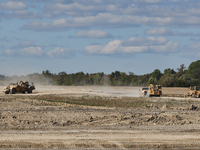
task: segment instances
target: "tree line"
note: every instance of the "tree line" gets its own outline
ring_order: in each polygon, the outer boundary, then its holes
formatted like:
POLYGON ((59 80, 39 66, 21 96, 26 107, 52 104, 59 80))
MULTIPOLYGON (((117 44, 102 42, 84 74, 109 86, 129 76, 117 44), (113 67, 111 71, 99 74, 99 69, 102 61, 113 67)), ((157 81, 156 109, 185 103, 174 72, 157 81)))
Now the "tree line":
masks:
POLYGON ((150 84, 159 84, 165 87, 187 87, 191 86, 198 85, 200 86, 200 60, 191 63, 187 69, 184 64, 181 64, 180 67, 175 70, 169 68, 165 69, 163 73, 158 69, 155 69, 152 73, 141 75, 136 75, 132 72, 126 73, 118 71, 113 72, 110 74, 104 74, 103 72, 95 73, 92 74, 80 72, 68 74, 64 71, 57 74, 53 74, 48 70, 42 71, 42 73, 41 74, 37 73, 33 73, 25 76, 15 76, 7 77, 9 76, 0 75, 0 80, 3 81, 14 81, 26 80, 31 81, 38 84, 49 85, 49 84, 54 85, 72 85, 76 86, 85 85, 104 85, 109 86, 107 85, 116 86, 147 86, 150 84))

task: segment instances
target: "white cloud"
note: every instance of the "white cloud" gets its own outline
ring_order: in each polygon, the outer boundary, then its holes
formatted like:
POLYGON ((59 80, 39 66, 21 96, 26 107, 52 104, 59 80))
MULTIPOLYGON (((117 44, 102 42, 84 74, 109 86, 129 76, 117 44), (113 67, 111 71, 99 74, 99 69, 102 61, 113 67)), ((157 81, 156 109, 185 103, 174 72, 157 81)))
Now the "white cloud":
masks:
POLYGON ((74 50, 70 49, 62 48, 58 47, 53 50, 46 53, 47 56, 51 58, 68 58, 73 57, 75 53, 74 54, 74 50))
MULTIPOLYGON (((75 51, 72 49, 70 49, 58 47, 51 51, 46 52, 40 47, 27 47, 17 52, 14 52, 8 49, 4 52, 6 56, 12 56, 19 57, 17 56, 30 57, 35 57, 39 58, 43 57, 54 58, 71 58, 75 56, 75 51)), ((31 42, 27 41, 27 43, 25 42, 21 44, 27 45, 31 44, 31 42)))
POLYGON ((196 43, 198 44, 190 44, 189 46, 185 46, 185 47, 184 51, 185 49, 184 54, 187 58, 188 57, 196 58, 194 57, 200 58, 200 43, 196 43))
POLYGON ((159 37, 157 38, 153 37, 141 38, 132 37, 127 40, 123 42, 123 46, 144 46, 155 45, 159 45, 164 44, 168 41, 167 38, 163 37, 159 37))
MULTIPOLYGON (((115 15, 108 13, 104 13, 100 14, 96 15, 98 16, 78 17, 70 18, 66 19, 64 18, 56 20, 52 22, 33 21, 24 25, 21 29, 33 30, 38 31, 60 31, 67 30, 71 28, 82 28, 101 27, 105 27, 109 28, 114 27, 135 27, 143 25, 152 26, 159 26, 180 27, 200 27, 200 20, 198 17, 182 18, 178 19, 169 17, 148 17, 144 16, 140 17, 141 16, 121 15, 115 15)), ((161 31, 164 32, 168 32, 166 31, 161 31)))
POLYGON ((199 36, 200 34, 198 33, 195 34, 190 32, 186 33, 173 31, 164 27, 159 27, 161 28, 156 28, 147 30, 146 29, 145 34, 149 35, 153 35, 168 36, 199 36))
POLYGON ((32 57, 42 56, 44 54, 44 50, 40 47, 27 47, 29 48, 25 48, 19 51, 19 54, 22 56, 31 56, 29 57, 33 56, 32 57))
POLYGON ((192 44, 188 46, 188 50, 193 51, 200 51, 200 44, 199 43, 197 44, 192 44))
POLYGON ((37 12, 33 12, 25 10, 15 10, 17 11, 13 11, 13 14, 12 12, 11 17, 13 17, 23 19, 29 19, 42 18, 42 16, 37 12))
POLYGON ((86 15, 89 12, 93 12, 97 10, 99 8, 91 5, 83 5, 79 3, 75 2, 73 3, 67 4, 61 3, 57 3, 53 5, 46 5, 44 8, 44 12, 45 10, 46 14, 50 16, 55 15, 63 15, 61 14, 73 16, 77 15, 81 15, 81 13, 86 15))
POLYGON ((10 56, 11 56, 15 53, 14 52, 8 49, 6 50, 5 51, 5 55, 10 56))
POLYGON ((169 0, 172 2, 178 2, 180 0, 169 0))
POLYGON ((145 34, 152 35, 165 35, 172 34, 174 33, 170 30, 163 27, 159 28, 156 28, 148 30, 145 31, 145 34))
POLYGON ((33 47, 37 47, 35 46, 34 46, 32 41, 25 41, 21 43, 20 43, 12 48, 22 48, 33 47))
POLYGON ((24 41, 26 42, 21 42, 23 43, 19 44, 26 47, 32 45, 34 43, 31 41, 24 41))
POLYGON ((21 28, 24 29, 32 30, 41 31, 39 30, 48 31, 53 31, 51 30, 57 31, 62 30, 66 30, 70 28, 74 28, 91 27, 91 26, 96 27, 119 27, 136 26, 144 24, 157 25, 161 25, 170 24, 171 22, 171 18, 161 18, 143 17, 141 18, 137 16, 123 15, 115 15, 107 13, 102 13, 104 14, 99 14, 96 16, 82 17, 78 17, 66 19, 64 18, 56 20, 55 20, 51 23, 44 22, 38 21, 34 21, 30 23, 26 24, 21 28))
POLYGON ((178 44, 179 43, 174 43, 171 41, 167 42, 166 44, 162 45, 155 45, 149 46, 149 50, 157 53, 166 53, 177 52, 179 47, 178 44))
POLYGON ((149 4, 148 3, 152 4, 159 3, 162 1, 160 0, 133 0, 133 2, 145 3, 149 4))
POLYGON ((23 49, 33 47, 40 47, 42 46, 38 44, 34 44, 34 42, 32 41, 26 41, 22 42, 10 48, 19 49, 23 49))
POLYGON ((112 37, 111 34, 105 31, 94 30, 88 31, 84 30, 80 30, 76 33, 75 37, 82 38, 111 38, 112 37))
POLYGON ((164 53, 177 52, 179 47, 177 43, 172 43, 174 42, 169 41, 165 38, 160 37, 158 38, 154 38, 150 37, 145 39, 139 38, 135 38, 133 37, 126 41, 117 40, 111 41, 106 45, 105 46, 99 45, 90 45, 86 46, 85 50, 85 53, 90 54, 102 54, 106 55, 119 54, 125 54, 130 53, 128 54, 134 53, 151 52, 160 53, 164 53), (127 45, 127 42, 130 43, 131 39, 133 42, 138 41, 143 42, 143 45, 142 43, 133 45, 132 44, 128 44, 127 45), (150 39, 151 43, 150 44, 149 41, 150 39), (146 43, 147 41, 148 43, 146 43))
POLYGON ((91 54, 113 54, 117 52, 119 50, 117 50, 121 45, 122 41, 118 40, 113 40, 115 41, 110 41, 106 46, 96 45, 86 46, 85 51, 86 53, 91 54))
POLYGON ((4 2, 0 3, 0 9, 5 10, 18 10, 25 9, 27 7, 25 3, 21 2, 11 1, 9 1, 5 3, 4 2))
POLYGON ((94 16, 100 13, 105 13, 122 14, 126 12, 133 12, 135 13, 131 15, 135 15, 138 13, 144 12, 148 11, 148 14, 151 14, 152 9, 152 5, 150 8, 149 5, 164 4, 165 4, 163 1, 159 0, 132 0, 134 1, 128 0, 124 1, 120 0, 114 0, 116 1, 110 0, 107 1, 103 0, 85 0, 87 1, 81 0, 75 0, 68 3, 57 3, 53 4, 45 5, 44 9, 45 15, 51 17, 59 15, 79 16, 94 16), (140 7, 141 3, 144 7, 140 7), (137 6, 135 7, 129 7, 131 6, 137 6), (131 10, 130 8, 136 8, 131 10))
MULTIPOLYGON (((124 28, 127 27, 136 27, 144 25, 148 26, 152 26, 185 27, 200 27, 200 15, 199 6, 197 5, 197 1, 182 1, 170 0, 166 1, 160 0, 130 0, 128 1, 116 0, 114 4, 114 0, 108 1, 95 1, 73 0, 69 2, 63 2, 61 1, 57 3, 50 2, 45 4, 43 11, 43 17, 48 17, 57 18, 50 22, 36 20, 28 23, 23 26, 22 29, 32 30, 37 31, 60 31, 67 30, 73 28, 81 28, 82 31, 84 28, 103 27, 103 28, 120 27, 124 28)), ((18 17, 25 17, 30 16, 33 18, 39 17, 37 13, 34 14, 32 13, 24 11, 17 11, 13 13, 18 17)), ((164 28, 161 28, 153 32, 162 32, 158 35, 171 34, 169 29, 164 28)))
POLYGON ((194 1, 193 2, 187 1, 174 1, 166 0, 168 1, 158 0, 131 0, 125 1, 119 0, 103 1, 85 0, 87 1, 81 0, 75 0, 68 3, 50 3, 49 5, 45 5, 44 10, 45 14, 44 15, 48 17, 55 17, 63 15, 69 16, 73 16, 73 17, 77 16, 81 17, 82 16, 96 16, 97 14, 104 13, 110 13, 114 15, 129 15, 142 17, 144 16, 148 17, 165 18, 170 18, 189 17, 200 14, 199 8, 194 8, 191 4, 192 2, 195 6, 195 3, 198 3, 194 1), (183 7, 186 6, 188 7, 183 7))
MULTIPOLYGON (((170 0, 166 1, 158 0, 138 0, 128 1, 116 0, 115 3, 113 1, 105 1, 97 0, 93 1, 89 0, 86 1, 82 0, 72 0, 68 2, 64 1, 46 1, 42 12, 39 8, 39 3, 37 11, 33 11, 23 10, 27 7, 25 3, 21 1, 9 1, 5 3, 4 2, 0 3, 0 9, 15 10, 11 14, 7 14, 3 13, 2 17, 6 18, 12 18, 14 17, 23 19, 32 18, 42 18, 42 13, 44 18, 49 17, 63 18, 61 19, 57 19, 50 23, 48 22, 44 22, 34 21, 23 26, 23 29, 35 30, 52 31, 60 31, 65 30, 70 28, 83 27, 125 27, 145 25, 154 26, 186 27, 200 27, 200 21, 199 17, 200 13, 198 5, 198 1, 184 1, 170 0)), ((34 3, 37 6, 38 5, 34 3)))

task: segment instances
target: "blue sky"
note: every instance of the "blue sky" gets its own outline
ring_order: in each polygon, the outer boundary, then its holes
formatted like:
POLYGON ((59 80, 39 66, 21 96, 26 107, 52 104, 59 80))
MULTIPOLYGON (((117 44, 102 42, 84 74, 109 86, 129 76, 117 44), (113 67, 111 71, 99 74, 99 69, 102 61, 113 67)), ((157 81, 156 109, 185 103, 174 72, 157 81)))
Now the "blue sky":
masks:
POLYGON ((187 67, 193 62, 200 58, 200 0, 27 0, 0 0, 0 74, 9 75, 25 75, 36 72, 40 73, 44 70, 49 70, 53 73, 58 73, 64 71, 67 73, 75 73, 81 71, 85 73, 92 73, 103 72, 106 74, 116 71, 129 72, 139 75, 150 73, 158 68, 162 73, 165 69, 170 68, 176 70, 182 63, 187 67))

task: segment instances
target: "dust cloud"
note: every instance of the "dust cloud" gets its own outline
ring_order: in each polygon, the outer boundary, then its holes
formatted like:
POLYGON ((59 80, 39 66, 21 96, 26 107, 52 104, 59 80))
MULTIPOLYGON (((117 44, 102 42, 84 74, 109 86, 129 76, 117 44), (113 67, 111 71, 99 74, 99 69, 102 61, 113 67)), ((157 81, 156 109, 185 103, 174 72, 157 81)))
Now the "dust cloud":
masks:
POLYGON ((94 95, 105 96, 109 96, 124 97, 122 96, 131 97, 139 97, 139 87, 128 87, 118 86, 114 87, 108 86, 49 86, 39 85, 35 84, 36 88, 35 92, 32 93, 39 94, 70 94, 87 95, 94 95))

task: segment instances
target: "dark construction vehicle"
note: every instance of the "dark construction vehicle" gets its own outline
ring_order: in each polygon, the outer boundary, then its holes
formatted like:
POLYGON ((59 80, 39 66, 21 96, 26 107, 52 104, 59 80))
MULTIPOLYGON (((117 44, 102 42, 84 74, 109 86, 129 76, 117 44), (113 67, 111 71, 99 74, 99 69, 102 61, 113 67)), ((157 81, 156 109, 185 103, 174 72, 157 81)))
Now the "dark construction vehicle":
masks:
POLYGON ((4 92, 6 94, 15 94, 17 92, 23 93, 27 92, 28 93, 32 93, 32 90, 35 90, 35 87, 32 82, 32 85, 29 85, 28 81, 21 81, 18 83, 19 82, 15 83, 11 83, 7 86, 1 91, 4 92))

